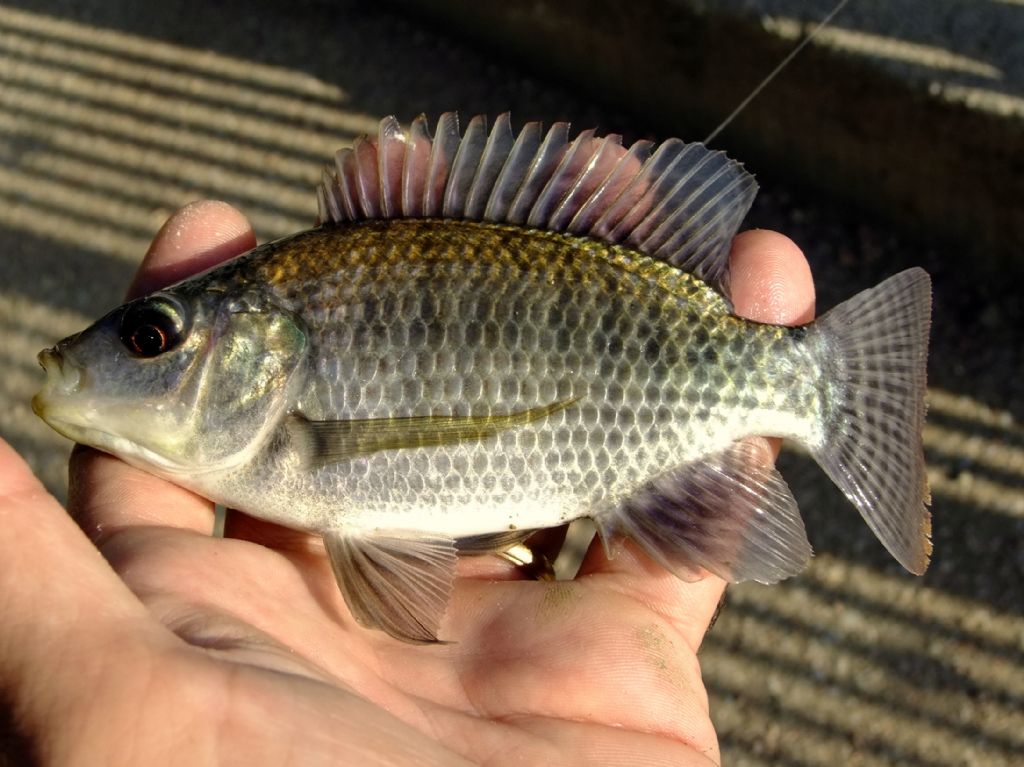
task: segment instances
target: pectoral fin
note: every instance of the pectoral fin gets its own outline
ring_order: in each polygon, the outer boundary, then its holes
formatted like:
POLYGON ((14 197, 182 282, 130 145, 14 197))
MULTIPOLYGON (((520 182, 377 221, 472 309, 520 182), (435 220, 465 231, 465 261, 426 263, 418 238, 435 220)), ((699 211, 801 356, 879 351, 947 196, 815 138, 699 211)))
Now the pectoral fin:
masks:
POLYGON ((359 623, 369 628, 379 629, 400 640, 415 643, 437 643, 440 624, 450 599, 454 583, 457 554, 454 540, 438 536, 425 538, 422 533, 389 530, 375 532, 371 535, 354 535, 331 530, 324 534, 324 543, 338 584, 353 615, 359 623))
POLYGON ((571 405, 576 399, 569 399, 529 409, 505 414, 472 415, 466 416, 444 415, 344 420, 310 420, 299 414, 290 415, 286 425, 290 439, 302 456, 307 467, 318 468, 328 464, 384 450, 438 446, 485 439, 506 430, 522 426, 550 415, 571 405))
POLYGON ((684 465, 653 480, 614 509, 594 518, 606 543, 617 535, 629 535, 657 562, 686 581, 695 579, 701 567, 731 582, 753 580, 771 584, 802 571, 812 553, 794 497, 780 474, 759 454, 756 445, 739 441, 727 450, 702 461, 684 465))

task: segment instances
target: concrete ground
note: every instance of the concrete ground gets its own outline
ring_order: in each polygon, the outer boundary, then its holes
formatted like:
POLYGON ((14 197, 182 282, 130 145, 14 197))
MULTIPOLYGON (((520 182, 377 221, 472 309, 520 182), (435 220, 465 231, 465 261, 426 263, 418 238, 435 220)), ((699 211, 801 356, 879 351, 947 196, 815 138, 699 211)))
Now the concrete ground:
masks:
MULTIPOLYGON (((56 495, 64 495, 67 444, 33 416, 27 403, 41 379, 34 353, 116 305, 151 236, 173 209, 198 196, 226 199, 250 215, 264 240, 311 224, 316 209, 311 189, 331 152, 390 113, 403 120, 456 108, 464 115, 511 110, 516 121, 571 119, 575 125, 665 138, 666 121, 601 93, 600 81, 582 89, 479 52, 440 28, 401 11, 374 10, 354 2, 290 2, 257 10, 249 3, 198 4, 16 0, 0 7, 0 404, 0 433, 23 452, 56 495)), ((1019 763, 1024 750, 1024 355, 1019 280, 979 277, 958 248, 922 244, 859 209, 785 181, 770 160, 757 170, 763 188, 749 223, 785 231, 806 249, 817 277, 822 309, 910 264, 925 266, 935 278, 935 309, 927 447, 934 500, 936 558, 923 579, 904 575, 816 467, 799 455, 785 455, 782 470, 797 494, 817 556, 808 572, 778 587, 736 586, 701 655, 727 765, 1007 765, 1019 763)), ((961 2, 982 30, 990 13, 1002 29, 1021 20, 1020 0, 961 2)), ((980 48, 961 54, 978 64, 1019 73, 1022 34, 987 52, 980 48)))
MULTIPOLYGON (((1019 0, 852 0, 833 21, 714 142, 740 154, 750 165, 869 212, 872 218, 919 239, 925 230, 936 241, 952 242, 971 255, 971 267, 1007 270, 1024 277, 1018 255, 1024 247, 1024 208, 1015 202, 1024 196, 1024 12, 1019 0)), ((657 129, 698 138, 708 135, 836 4, 836 0, 565 0, 555 3, 516 0, 485 4, 473 0, 401 0, 438 24, 550 78, 553 74, 582 94, 639 113, 657 129)))

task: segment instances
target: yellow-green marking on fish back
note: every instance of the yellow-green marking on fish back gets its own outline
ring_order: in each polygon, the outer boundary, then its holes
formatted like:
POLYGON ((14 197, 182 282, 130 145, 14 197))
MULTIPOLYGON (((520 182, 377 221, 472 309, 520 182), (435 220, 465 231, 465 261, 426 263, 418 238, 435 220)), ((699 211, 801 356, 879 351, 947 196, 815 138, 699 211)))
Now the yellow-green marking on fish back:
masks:
POLYGON ((642 278, 635 290, 659 289, 678 299, 689 299, 710 313, 730 314, 730 306, 721 294, 695 276, 632 249, 579 236, 497 223, 432 219, 394 219, 322 227, 279 242, 275 253, 269 258, 251 261, 252 279, 273 286, 287 286, 320 279, 375 279, 381 276, 414 278, 444 264, 459 265, 481 275, 504 271, 510 276, 543 273, 549 282, 562 278, 593 285, 597 290, 619 289, 631 283, 607 279, 607 270, 596 268, 597 262, 642 278))

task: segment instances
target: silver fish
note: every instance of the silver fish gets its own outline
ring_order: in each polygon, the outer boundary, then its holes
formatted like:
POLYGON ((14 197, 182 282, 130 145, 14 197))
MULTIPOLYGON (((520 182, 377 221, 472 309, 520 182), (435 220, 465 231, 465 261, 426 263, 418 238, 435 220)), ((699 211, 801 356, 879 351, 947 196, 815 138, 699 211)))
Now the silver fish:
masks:
POLYGON ((801 571, 812 553, 794 500, 780 473, 760 463, 743 437, 768 434, 800 441, 859 510, 891 554, 913 573, 924 572, 930 552, 927 488, 921 442, 931 287, 926 272, 912 268, 852 298, 803 328, 774 327, 737 318, 727 298, 729 246, 757 190, 753 177, 722 153, 676 140, 623 147, 618 136, 570 135, 564 122, 545 132, 533 122, 514 135, 506 114, 490 130, 476 117, 461 136, 454 115, 445 114, 431 135, 422 116, 405 132, 392 117, 382 121, 378 135, 339 152, 318 190, 321 226, 257 248, 227 264, 117 308, 88 329, 39 355, 49 378, 32 406, 56 430, 253 516, 321 535, 350 610, 360 622, 407 641, 435 642, 453 585, 457 554, 507 549, 535 531, 589 515, 606 541, 629 535, 662 566, 687 579, 706 569, 730 580, 777 581, 801 571))

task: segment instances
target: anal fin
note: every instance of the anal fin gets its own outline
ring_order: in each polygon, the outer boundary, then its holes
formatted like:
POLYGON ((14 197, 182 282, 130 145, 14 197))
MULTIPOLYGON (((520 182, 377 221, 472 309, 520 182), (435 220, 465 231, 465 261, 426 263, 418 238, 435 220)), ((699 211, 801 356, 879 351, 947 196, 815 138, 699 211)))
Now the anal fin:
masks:
POLYGON ((457 560, 457 552, 454 539, 438 536, 426 537, 422 534, 397 530, 386 530, 356 535, 338 531, 328 531, 322 536, 338 584, 353 615, 359 623, 369 628, 379 629, 400 640, 416 643, 437 643, 438 632, 453 590, 457 560))
POLYGON ((626 535, 635 540, 648 555, 671 572, 688 581, 697 578, 701 567, 731 582, 750 580, 771 584, 803 571, 812 553, 796 503, 783 478, 752 443, 740 441, 718 454, 679 467, 654 479, 610 511, 597 515, 595 520, 606 544, 617 535, 626 535))

